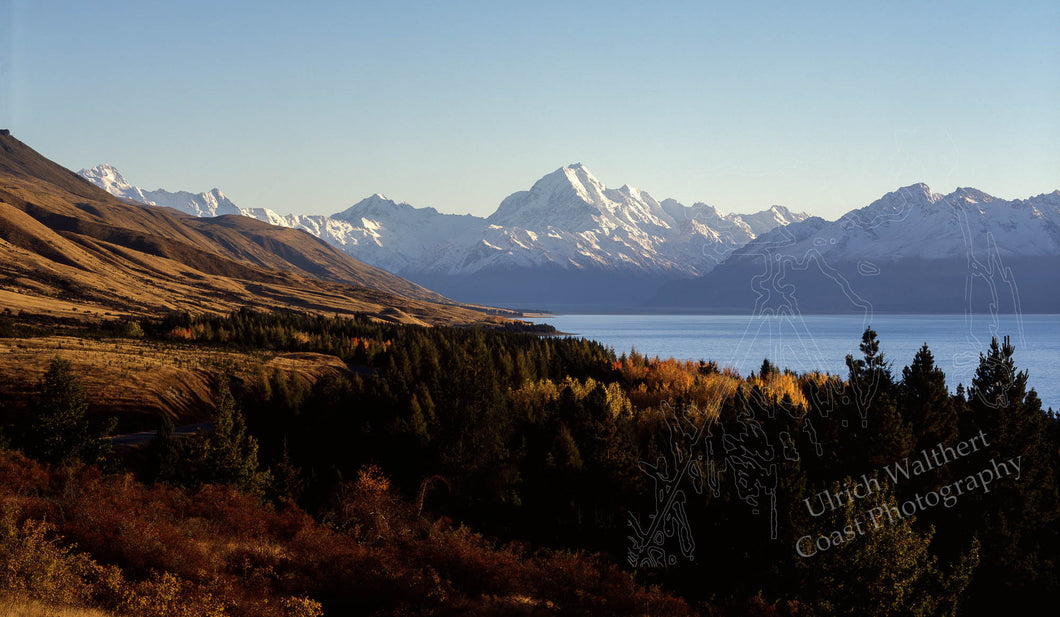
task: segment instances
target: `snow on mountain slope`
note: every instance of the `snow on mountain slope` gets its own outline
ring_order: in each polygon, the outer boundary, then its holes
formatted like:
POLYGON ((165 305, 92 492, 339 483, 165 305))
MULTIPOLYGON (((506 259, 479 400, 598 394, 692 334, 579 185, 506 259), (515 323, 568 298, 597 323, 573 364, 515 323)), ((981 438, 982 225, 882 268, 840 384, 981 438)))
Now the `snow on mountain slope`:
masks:
POLYGON ((724 263, 697 280, 665 284, 648 304, 668 310, 739 313, 750 311, 758 313, 822 312, 985 313, 1056 312, 1060 306, 1060 287, 1056 286, 1060 257, 1060 190, 1022 200, 1005 201, 974 189, 960 188, 947 195, 936 194, 922 183, 892 191, 866 207, 850 211, 832 223, 815 217, 766 232, 732 253, 724 263))
POLYGON ((117 169, 108 164, 102 164, 91 169, 82 169, 79 174, 114 195, 128 202, 170 207, 198 217, 211 217, 229 214, 242 214, 239 208, 224 196, 222 192, 215 188, 208 192, 195 194, 183 191, 172 193, 161 189, 154 191, 146 191, 127 182, 117 169))
POLYGON ((905 258, 938 259, 984 255, 995 248, 1000 257, 1060 255, 1060 190, 1023 200, 1006 201, 971 188, 960 188, 946 196, 934 193, 925 184, 915 184, 891 192, 866 207, 851 211, 833 223, 810 219, 765 234, 734 253, 734 259, 760 254, 769 247, 770 252, 800 258, 812 253, 819 254, 831 262, 855 262, 867 260, 887 262, 905 258))
POLYGON ((654 305, 689 310, 744 311, 765 302, 788 302, 787 290, 794 289, 801 308, 826 311, 869 306, 896 311, 961 311, 974 304, 984 288, 995 297, 1011 283, 994 264, 1005 264, 1022 282, 1019 303, 1051 312, 1060 301, 1047 291, 1055 288, 1055 267, 1060 255, 1060 191, 1011 202, 965 187, 943 196, 920 184, 903 187, 832 222, 775 206, 754 214, 724 214, 704 202, 687 206, 671 199, 658 200, 646 192, 626 185, 609 190, 580 163, 549 173, 525 190, 513 193, 487 218, 446 214, 373 195, 332 216, 282 215, 267 209, 239 209, 216 190, 198 194, 141 190, 124 179, 112 166, 101 166, 81 174, 124 200, 169 205, 200 216, 237 212, 272 224, 303 229, 361 260, 461 300, 538 307, 632 307, 658 291, 654 305))
POLYGON ((803 220, 807 217, 778 206, 751 215, 723 215, 707 204, 698 203, 690 207, 669 199, 659 202, 648 193, 627 185, 609 190, 580 163, 558 169, 540 179, 528 190, 511 194, 489 218, 441 213, 432 208, 417 208, 376 194, 333 216, 281 215, 265 208, 237 208, 217 190, 199 194, 144 191, 128 183, 112 166, 104 165, 80 173, 87 179, 125 200, 171 206, 198 216, 238 213, 276 225, 300 228, 338 247, 360 260, 404 276, 466 276, 481 272, 526 268, 556 268, 580 271, 602 271, 689 277, 707 272, 737 248, 773 227, 803 220))
POLYGON ((419 273, 428 269, 446 254, 467 251, 481 234, 486 222, 480 217, 440 213, 432 207, 416 208, 406 203, 398 203, 376 193, 341 212, 331 216, 330 220, 349 225, 349 237, 343 249, 363 260, 393 272, 419 273))
POLYGON ((128 202, 139 203, 149 203, 142 190, 128 182, 114 166, 107 164, 101 164, 91 169, 83 169, 77 173, 113 195, 128 202))
MULTIPOLYGON (((700 204, 689 207, 672 200, 658 201, 647 192, 625 185, 617 189, 608 189, 581 164, 573 164, 547 175, 526 191, 517 192, 502 201, 497 211, 489 217, 484 246, 471 262, 462 264, 463 270, 505 266, 527 267, 547 265, 565 268, 620 270, 681 276, 694 276, 708 271, 733 250, 755 237, 756 233, 737 215, 722 216, 712 207, 700 204)), ((805 214, 793 215, 785 209, 777 209, 788 217, 778 225, 805 219, 805 214)), ((761 213, 751 215, 757 222, 761 213)))

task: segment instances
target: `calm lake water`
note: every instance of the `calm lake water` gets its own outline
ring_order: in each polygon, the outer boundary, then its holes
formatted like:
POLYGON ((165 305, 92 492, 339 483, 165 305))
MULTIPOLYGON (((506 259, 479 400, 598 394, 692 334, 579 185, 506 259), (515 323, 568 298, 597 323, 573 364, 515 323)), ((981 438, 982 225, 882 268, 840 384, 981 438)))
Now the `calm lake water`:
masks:
POLYGON ((1060 315, 877 315, 868 320, 858 315, 753 316, 641 315, 560 315, 534 320, 552 325, 563 332, 599 341, 622 353, 634 349, 645 355, 693 360, 711 360, 736 369, 743 375, 759 369, 765 357, 775 364, 801 373, 814 370, 846 375, 845 355, 862 356, 858 348, 864 327, 871 326, 877 333, 884 356, 892 362, 892 372, 900 378, 902 368, 910 363, 921 344, 928 343, 937 364, 947 375, 947 384, 952 392, 960 382, 968 386, 979 362, 979 354, 988 350, 992 336, 1011 336, 1017 369, 1029 371, 1028 385, 1036 389, 1045 406, 1060 410, 1060 315))

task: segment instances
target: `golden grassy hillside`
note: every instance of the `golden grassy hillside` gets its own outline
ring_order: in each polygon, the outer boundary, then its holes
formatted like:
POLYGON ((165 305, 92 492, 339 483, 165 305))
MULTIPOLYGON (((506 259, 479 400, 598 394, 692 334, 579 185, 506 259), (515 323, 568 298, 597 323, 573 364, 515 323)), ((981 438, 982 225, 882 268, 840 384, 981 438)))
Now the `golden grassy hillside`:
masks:
POLYGON ((0 309, 72 316, 76 313, 156 314, 173 310, 224 312, 240 307, 299 310, 332 314, 370 313, 388 321, 431 324, 460 324, 490 322, 487 310, 459 305, 410 282, 353 259, 307 233, 237 216, 200 219, 166 208, 148 208, 126 204, 42 156, 10 135, 0 135, 0 309))
POLYGON ((91 411, 100 415, 115 415, 122 419, 125 430, 157 427, 161 415, 168 415, 179 424, 203 419, 213 407, 213 391, 221 374, 243 379, 278 371, 308 386, 324 376, 336 376, 349 373, 347 365, 335 356, 312 353, 257 352, 252 354, 208 349, 170 342, 162 343, 120 338, 98 339, 69 336, 43 336, 13 339, 0 338, 0 371, 5 377, 0 383, 0 394, 13 405, 27 401, 53 358, 59 357, 69 361, 85 388, 93 404, 91 411))

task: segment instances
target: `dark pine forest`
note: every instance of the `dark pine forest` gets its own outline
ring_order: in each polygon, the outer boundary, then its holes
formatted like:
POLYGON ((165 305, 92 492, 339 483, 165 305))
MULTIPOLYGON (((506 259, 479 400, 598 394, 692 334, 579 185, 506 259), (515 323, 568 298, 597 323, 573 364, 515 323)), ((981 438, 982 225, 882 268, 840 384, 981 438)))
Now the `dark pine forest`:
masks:
MULTIPOLYGON (((177 314, 136 324, 81 326, 67 335, 112 338, 130 336, 183 349, 226 349, 244 353, 311 352, 337 356, 349 370, 309 383, 279 371, 217 375, 210 430, 177 437, 172 419, 162 419, 150 444, 131 450, 111 447, 105 418, 86 415, 87 397, 70 365, 57 359, 29 402, 33 415, 8 422, 0 470, 5 476, 2 558, 47 562, 71 591, 71 603, 122 613, 166 614, 159 597, 181 597, 191 614, 406 614, 993 615, 1041 605, 1058 596, 1060 420, 1043 408, 1007 340, 993 341, 970 384, 949 384, 926 343, 913 358, 889 358, 871 328, 851 344, 846 375, 795 374, 764 360, 760 370, 743 376, 714 365, 621 354, 589 340, 498 329, 399 326, 371 320, 243 311, 224 316, 177 314), (979 435, 981 448, 920 474, 895 480, 884 470, 941 445, 954 447, 979 435), (868 479, 880 489, 815 515, 805 504, 868 479), (973 485, 967 480, 1010 459, 1020 460, 1020 472, 973 485), (874 526, 866 515, 911 503, 916 511, 874 526), (194 548, 208 536, 242 548, 220 553, 194 548), (957 484, 964 490, 949 504, 924 498, 957 484)), ((28 566, 5 573, 4 584, 45 590, 48 578, 28 566)), ((27 335, 29 326, 7 324, 4 336, 27 335)))

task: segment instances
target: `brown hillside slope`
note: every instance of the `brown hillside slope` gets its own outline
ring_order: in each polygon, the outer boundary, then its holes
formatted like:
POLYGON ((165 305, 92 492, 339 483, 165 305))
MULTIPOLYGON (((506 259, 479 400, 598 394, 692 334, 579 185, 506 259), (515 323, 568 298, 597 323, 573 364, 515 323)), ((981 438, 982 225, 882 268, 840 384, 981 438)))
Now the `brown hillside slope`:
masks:
POLYGON ((245 381, 278 372, 308 387, 323 378, 350 374, 347 365, 335 356, 313 353, 269 352, 250 354, 218 349, 210 349, 174 341, 165 343, 118 338, 100 339, 58 335, 16 339, 0 337, 0 400, 5 401, 3 414, 5 420, 22 418, 31 409, 30 400, 55 357, 69 361, 89 397, 89 414, 99 418, 115 417, 119 419, 118 433, 157 429, 161 416, 170 416, 178 425, 208 420, 214 407, 214 388, 223 374, 245 381))
POLYGON ((292 309, 341 314, 367 312, 392 321, 395 307, 413 323, 471 323, 491 320, 484 312, 455 305, 441 296, 405 280, 355 260, 306 233, 236 216, 200 219, 166 208, 130 206, 45 158, 12 136, 0 134, 0 308, 58 314, 110 312, 140 314, 171 310, 226 311, 243 306, 264 309, 292 309))
POLYGON ((10 135, 0 135, 0 178, 30 180, 33 186, 48 185, 52 190, 59 189, 63 199, 38 204, 17 190, 30 188, 15 182, 4 188, 13 189, 11 203, 57 231, 70 231, 138 249, 148 248, 164 257, 174 247, 162 240, 175 240, 188 246, 258 266, 309 275, 331 281, 366 286, 417 299, 445 302, 444 297, 386 272, 353 259, 320 240, 299 230, 277 227, 247 217, 229 216, 212 219, 200 219, 166 208, 146 208, 125 204, 77 175, 45 158, 10 135))

